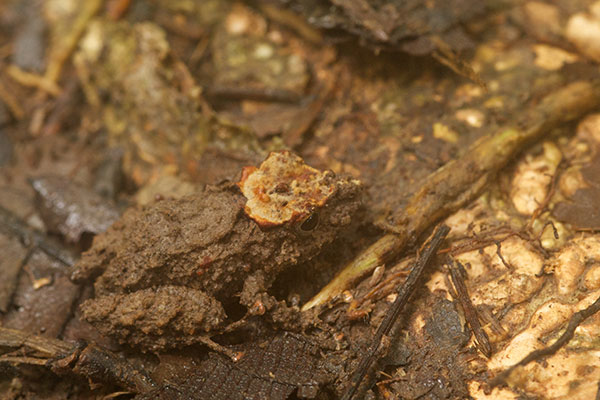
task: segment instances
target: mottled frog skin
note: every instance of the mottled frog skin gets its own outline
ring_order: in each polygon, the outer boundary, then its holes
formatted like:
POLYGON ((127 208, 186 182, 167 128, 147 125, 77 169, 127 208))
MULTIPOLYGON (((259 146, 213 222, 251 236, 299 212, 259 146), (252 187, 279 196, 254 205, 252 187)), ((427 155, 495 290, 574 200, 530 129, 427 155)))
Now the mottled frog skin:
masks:
MULTIPOLYGON (((260 276, 266 290, 281 271, 312 258, 326 245, 332 242, 343 228, 349 225, 353 216, 360 207, 362 187, 358 181, 346 178, 337 178, 331 173, 327 178, 334 189, 326 202, 305 219, 265 228, 247 216, 244 210, 246 199, 235 185, 231 184, 207 188, 201 192, 179 199, 163 199, 149 206, 130 209, 104 233, 95 237, 92 247, 83 254, 73 273, 73 280, 80 281, 94 279, 95 297, 82 303, 83 317, 104 333, 117 338, 121 342, 153 351, 193 344, 228 324, 227 317, 221 303, 233 299, 240 301, 238 297, 249 277, 260 276)), ((241 294, 242 303, 247 307, 251 307, 253 299, 241 294)))

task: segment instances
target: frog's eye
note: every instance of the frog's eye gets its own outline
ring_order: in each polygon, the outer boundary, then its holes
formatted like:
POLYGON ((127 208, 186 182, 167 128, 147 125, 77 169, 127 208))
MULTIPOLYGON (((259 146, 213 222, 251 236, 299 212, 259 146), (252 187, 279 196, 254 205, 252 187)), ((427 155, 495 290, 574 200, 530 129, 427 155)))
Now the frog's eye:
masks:
POLYGON ((314 212, 308 216, 301 224, 300 226, 300 230, 304 232, 308 232, 312 231, 318 226, 319 220, 319 216, 317 212, 314 212))

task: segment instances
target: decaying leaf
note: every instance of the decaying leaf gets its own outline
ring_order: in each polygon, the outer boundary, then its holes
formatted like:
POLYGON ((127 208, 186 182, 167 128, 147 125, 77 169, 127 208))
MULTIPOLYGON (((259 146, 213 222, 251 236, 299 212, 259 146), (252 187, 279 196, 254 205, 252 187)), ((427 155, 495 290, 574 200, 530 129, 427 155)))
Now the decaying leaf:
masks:
POLYGON ((48 230, 61 233, 68 241, 77 242, 84 233, 96 234, 105 231, 119 216, 119 212, 115 206, 90 189, 76 184, 66 177, 48 175, 31 180, 31 183, 36 193, 36 204, 48 230))
POLYGON ((154 391, 138 396, 135 400, 141 400, 161 398, 166 400, 187 398, 192 399, 235 400, 242 399, 246 400, 255 399, 285 400, 295 391, 297 398, 315 399, 325 376, 318 368, 318 348, 299 335, 288 333, 282 333, 261 341, 233 347, 238 353, 240 359, 236 362, 212 352, 206 361, 202 363, 197 371, 191 371, 191 376, 181 385, 171 384, 163 386, 154 391))
POLYGON ((431 38, 436 35, 442 36, 445 43, 455 50, 459 50, 472 46, 472 42, 460 27, 462 23, 490 11, 492 5, 483 1, 461 0, 448 1, 440 0, 425 2, 418 0, 397 0, 377 1, 355 0, 346 1, 338 0, 323 1, 307 0, 295 0, 290 3, 291 8, 303 14, 312 25, 332 31, 342 30, 358 36, 365 42, 375 47, 381 46, 394 47, 413 54, 427 54, 437 48, 431 38))

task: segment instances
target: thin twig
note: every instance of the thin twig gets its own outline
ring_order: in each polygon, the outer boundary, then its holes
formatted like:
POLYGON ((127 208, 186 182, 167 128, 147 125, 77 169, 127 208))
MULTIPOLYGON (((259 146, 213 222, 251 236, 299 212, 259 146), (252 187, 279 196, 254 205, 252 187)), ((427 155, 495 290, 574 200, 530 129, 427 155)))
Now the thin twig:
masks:
POLYGON ((600 310, 600 296, 593 304, 586 308, 575 313, 571 318, 564 333, 551 345, 544 348, 533 351, 520 361, 502 372, 490 381, 490 386, 495 387, 503 384, 513 371, 520 366, 524 366, 533 361, 552 355, 569 342, 573 338, 576 328, 585 320, 600 310))
POLYGON ((72 351, 73 345, 60 340, 34 335, 18 330, 0 327, 0 347, 15 348, 26 347, 44 355, 49 358, 56 357, 60 357, 65 355, 72 351))
POLYGON ((80 3, 82 7, 69 29, 68 33, 55 42, 48 57, 48 64, 44 76, 48 81, 58 82, 64 65, 69 58, 79 42, 79 40, 89 25, 89 22, 92 18, 100 9, 105 1, 102 0, 90 0, 80 3))
POLYGON ((297 93, 286 89, 268 88, 262 88, 240 87, 216 85, 212 85, 205 88, 204 94, 207 98, 215 100, 248 100, 268 102, 293 103, 298 103, 303 98, 297 93))
POLYGON ((36 365, 44 365, 57 374, 72 373, 86 377, 91 381, 115 384, 133 393, 144 393, 153 389, 155 385, 147 371, 130 363, 127 359, 97 345, 80 343, 75 344, 57 339, 34 335, 23 331, 0 327, 0 347, 29 352, 34 351, 38 357, 6 355, 0 356, 0 363, 16 363, 36 365))
POLYGON ((508 270, 512 270, 513 269, 511 265, 506 261, 502 254, 501 247, 501 241, 495 241, 496 249, 496 253, 499 258, 503 264, 508 270))
MULTIPOLYGON (((319 45, 323 43, 323 36, 319 31, 308 24, 305 19, 290 11, 265 2, 259 2, 258 6, 263 13, 271 20, 292 30, 311 43, 319 45)), ((248 2, 253 5, 254 2, 248 2)))
POLYGON ((14 80, 20 84, 27 87, 35 87, 53 96, 58 96, 62 91, 55 81, 49 79, 44 76, 33 73, 23 70, 16 65, 11 65, 6 68, 6 73, 14 80))
POLYGON ((32 357, 26 357, 4 356, 0 356, 0 363, 4 362, 9 363, 22 364, 35 365, 39 365, 43 366, 47 364, 48 359, 43 359, 32 357))
POLYGON ((353 374, 350 380, 350 386, 342 397, 342 400, 351 400, 356 393, 360 384, 370 369, 376 358, 384 336, 388 335, 399 315, 404 309, 410 297, 414 292, 421 277, 425 269, 430 262, 448 233, 450 229, 447 225, 441 225, 436 230, 429 245, 420 256, 416 264, 410 273, 404 284, 398 291, 398 295, 376 332, 372 342, 353 374))
POLYGON ((488 336, 481 326, 476 308, 475 308, 470 299, 466 285, 465 285, 463 276, 458 268, 461 268, 464 273, 464 266, 459 262, 453 259, 449 259, 448 265, 453 286, 455 288, 458 301, 462 308, 467 322, 475 336, 477 348, 488 358, 492 356, 492 350, 488 336))
POLYGON ((563 159, 561 160, 557 166, 555 171, 552 176, 550 184, 546 195, 542 201, 534 211, 527 225, 527 229, 531 229, 535 221, 539 216, 548 206, 551 200, 555 193, 558 181, 561 175, 561 173, 567 166, 563 159))

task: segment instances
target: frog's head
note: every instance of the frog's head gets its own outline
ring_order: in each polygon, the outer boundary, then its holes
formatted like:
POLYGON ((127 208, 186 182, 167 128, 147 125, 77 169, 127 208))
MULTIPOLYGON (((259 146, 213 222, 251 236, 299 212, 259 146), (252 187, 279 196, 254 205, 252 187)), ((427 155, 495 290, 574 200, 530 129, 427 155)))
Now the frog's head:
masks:
POLYGON ((318 243, 331 241, 339 229, 351 223, 352 217, 360 207, 363 187, 360 181, 350 178, 338 178, 333 171, 320 171, 305 164, 301 158, 287 151, 271 152, 259 167, 244 167, 238 186, 247 200, 244 209, 245 213, 264 229, 279 227, 293 231, 300 235, 309 235, 318 243))

